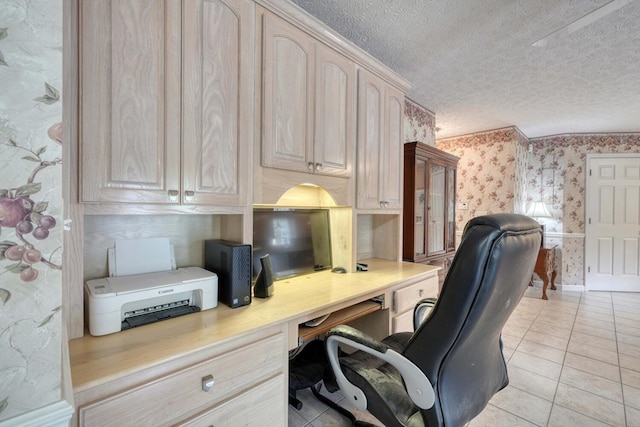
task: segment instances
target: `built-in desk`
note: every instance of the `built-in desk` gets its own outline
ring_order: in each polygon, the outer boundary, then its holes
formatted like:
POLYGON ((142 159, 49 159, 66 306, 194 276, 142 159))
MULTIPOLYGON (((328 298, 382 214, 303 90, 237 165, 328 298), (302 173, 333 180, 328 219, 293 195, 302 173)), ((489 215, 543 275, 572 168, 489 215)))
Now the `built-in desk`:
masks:
POLYGON ((274 295, 267 299, 254 298, 250 305, 234 309, 221 304, 216 308, 101 337, 86 336, 69 342, 69 349, 77 422, 82 425, 131 425, 136 424, 167 425, 185 421, 197 425, 240 415, 238 422, 258 424, 266 416, 287 423, 287 370, 288 350, 297 345, 299 324, 323 314, 341 310, 377 296, 383 296, 389 302, 391 288, 397 289, 400 284, 436 276, 437 268, 428 265, 371 259, 363 261, 369 265, 369 272, 338 274, 325 271, 275 282, 274 295), (204 384, 211 376, 214 385, 206 392, 204 384))

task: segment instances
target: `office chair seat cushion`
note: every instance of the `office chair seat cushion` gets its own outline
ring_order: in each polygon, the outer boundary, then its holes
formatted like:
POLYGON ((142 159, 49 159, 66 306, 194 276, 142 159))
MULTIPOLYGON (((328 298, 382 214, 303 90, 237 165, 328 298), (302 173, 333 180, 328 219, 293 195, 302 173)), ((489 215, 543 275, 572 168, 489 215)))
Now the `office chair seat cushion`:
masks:
MULTIPOLYGON (((372 355, 362 351, 356 351, 355 353, 340 359, 343 370, 348 380, 363 390, 367 396, 368 407, 369 411, 387 426, 398 425, 421 427, 424 423, 419 409, 412 401, 406 392, 403 381, 397 370, 390 365, 372 355)), ((412 335, 412 332, 400 332, 381 340, 385 344, 400 353, 412 335)), ((325 386, 331 392, 331 384, 335 384, 335 390, 338 389, 333 376, 331 375, 327 379, 327 374, 332 374, 329 368, 325 374, 325 386)))

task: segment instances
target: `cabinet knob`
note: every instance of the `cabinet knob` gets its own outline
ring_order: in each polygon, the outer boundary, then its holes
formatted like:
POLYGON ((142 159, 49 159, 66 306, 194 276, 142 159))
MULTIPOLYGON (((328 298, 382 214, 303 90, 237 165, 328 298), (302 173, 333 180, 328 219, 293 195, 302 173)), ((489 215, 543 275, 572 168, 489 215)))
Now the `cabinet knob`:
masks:
POLYGON ((178 197, 179 193, 177 190, 169 190, 168 192, 168 196, 170 201, 174 202, 178 201, 178 197))
POLYGON ((425 290, 421 289, 419 291, 419 297, 423 297, 424 293, 424 291, 425 290))
POLYGON ((205 393, 206 392, 210 391, 214 384, 214 379, 212 375, 208 375, 202 378, 202 389, 205 393))
POLYGON ((194 191, 185 191, 185 201, 189 202, 193 201, 195 195, 194 191))
POLYGON ((320 171, 322 167, 322 163, 316 163, 315 165, 315 169, 316 171, 320 171))
POLYGON ((308 162, 308 163, 307 167, 309 171, 313 171, 314 167, 313 163, 312 162, 308 162))

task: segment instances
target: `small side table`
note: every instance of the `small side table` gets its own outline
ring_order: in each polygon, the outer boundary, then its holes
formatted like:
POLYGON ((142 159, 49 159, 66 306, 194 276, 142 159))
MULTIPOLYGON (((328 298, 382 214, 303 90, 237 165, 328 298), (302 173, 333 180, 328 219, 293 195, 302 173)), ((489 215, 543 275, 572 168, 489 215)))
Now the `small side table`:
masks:
MULTIPOLYGON (((556 290, 554 282, 557 274, 555 258, 555 251, 558 245, 552 245, 546 246, 540 248, 534 269, 534 273, 538 275, 543 282, 542 300, 547 300, 548 298, 546 293, 547 287, 551 282, 551 290, 556 290)), ((533 280, 533 275, 530 283, 532 286, 533 280)))

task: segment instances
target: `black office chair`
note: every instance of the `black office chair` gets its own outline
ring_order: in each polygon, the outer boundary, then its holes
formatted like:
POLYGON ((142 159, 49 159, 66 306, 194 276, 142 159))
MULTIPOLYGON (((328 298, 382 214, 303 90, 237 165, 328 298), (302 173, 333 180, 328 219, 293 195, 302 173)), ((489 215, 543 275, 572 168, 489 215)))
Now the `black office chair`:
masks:
MULTIPOLYGON (((386 426, 463 426, 479 414, 494 394, 508 384, 507 368, 502 352, 501 330, 526 290, 535 264, 542 236, 541 226, 529 217, 515 214, 496 214, 474 218, 466 225, 461 243, 450 268, 437 301, 425 301, 426 305, 433 305, 432 310, 420 324, 420 313, 416 317, 419 324, 414 332, 396 333, 379 342, 351 327, 342 325, 332 329, 327 335, 326 346, 331 367, 324 374, 335 373, 335 378, 325 374, 325 387, 330 391, 340 390, 355 407, 369 412, 386 426), (358 350, 350 355, 341 357, 337 354, 342 343, 358 350)), ((419 303, 418 311, 425 305, 419 303)))

